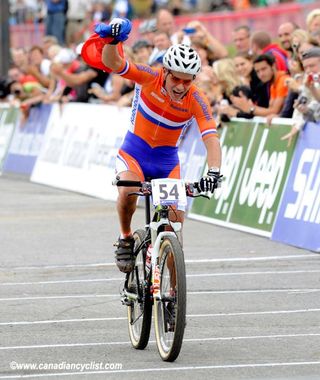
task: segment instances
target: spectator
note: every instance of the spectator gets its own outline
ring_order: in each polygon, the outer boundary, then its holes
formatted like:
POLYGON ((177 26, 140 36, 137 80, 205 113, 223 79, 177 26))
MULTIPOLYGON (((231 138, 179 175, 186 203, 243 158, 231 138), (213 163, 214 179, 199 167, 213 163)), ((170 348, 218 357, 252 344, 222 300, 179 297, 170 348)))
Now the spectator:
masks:
POLYGON ((93 94, 104 103, 112 104, 116 104, 120 99, 122 95, 122 90, 125 85, 125 79, 113 73, 110 73, 106 82, 104 88, 98 85, 92 86, 88 93, 93 94))
POLYGON ((11 49, 11 55, 13 63, 16 67, 18 67, 23 71, 25 70, 28 64, 28 56, 27 51, 23 48, 19 48, 15 49, 11 49))
POLYGON ((61 83, 65 85, 64 94, 69 96, 69 100, 80 102, 89 102, 90 94, 94 94, 94 92, 87 92, 92 87, 104 86, 109 75, 102 71, 94 68, 89 67, 83 62, 80 54, 82 45, 81 43, 77 48, 78 52, 78 58, 68 49, 62 49, 54 59, 55 62, 52 68, 52 72, 61 83))
POLYGON ((72 74, 77 72, 81 65, 74 52, 70 49, 62 48, 55 57, 50 69, 53 80, 51 81, 51 85, 47 94, 47 97, 51 102, 64 100, 65 101, 76 100, 76 93, 75 89, 69 91, 68 85, 64 77, 64 71, 68 74, 72 74), (67 93, 63 93, 66 89, 67 93))
POLYGON ((50 61, 54 61, 54 59, 61 50, 63 49, 62 46, 58 45, 52 45, 48 50, 47 54, 48 58, 50 61))
POLYGON ((11 4, 10 5, 11 9, 11 13, 12 13, 14 17, 15 23, 19 24, 23 24, 26 23, 27 19, 27 6, 25 2, 25 0, 16 0, 15 3, 11 4))
POLYGON ((251 92, 251 97, 254 103, 255 104, 262 107, 268 107, 269 103, 268 89, 266 84, 265 84, 259 79, 255 70, 253 66, 253 58, 251 54, 245 53, 238 53, 234 59, 235 67, 237 73, 241 80, 241 84, 250 88, 251 92))
MULTIPOLYGON (((99 22, 105 22, 109 20, 111 16, 112 10, 111 3, 105 3, 105 1, 101 0, 93 0, 92 7, 92 14, 91 18, 94 25, 99 22)), ((93 29, 93 27, 89 29, 93 29)))
POLYGON ((149 59, 149 63, 150 65, 159 58, 159 56, 163 55, 162 53, 168 49, 171 45, 171 41, 170 38, 167 33, 161 31, 157 31, 154 35, 153 42, 154 47, 150 55, 149 59))
POLYGON ((130 0, 130 2, 132 9, 133 16, 139 18, 146 18, 150 17, 152 9, 153 4, 153 0, 130 0))
POLYGON ((298 29, 298 26, 294 23, 289 21, 281 24, 278 29, 278 36, 281 47, 286 51, 288 56, 291 56, 293 52, 291 43, 292 41, 292 35, 294 31, 298 29))
POLYGON ((228 54, 227 50, 223 44, 211 35, 211 34, 204 25, 204 24, 199 21, 190 21, 186 26, 186 30, 191 30, 194 32, 188 34, 191 44, 196 43, 200 43, 206 47, 211 56, 210 58, 213 60, 221 59, 222 58, 226 58, 228 54))
POLYGON ((309 42, 309 40, 304 42, 303 42, 299 45, 297 53, 300 60, 302 63, 302 57, 305 52, 314 47, 316 47, 315 45, 309 42))
POLYGON ((47 9, 46 24, 46 35, 50 35, 55 36, 58 40, 59 44, 64 45, 65 41, 65 31, 66 15, 68 4, 67 0, 46 0, 47 9))
POLYGON ((167 33, 170 37, 174 34, 175 25, 174 22, 174 18, 172 14, 166 9, 160 9, 157 13, 156 17, 157 23, 157 30, 167 33))
POLYGON ((142 38, 147 40, 151 43, 153 43, 154 37, 157 30, 157 22, 155 18, 153 18, 149 20, 144 20, 139 26, 139 32, 142 38))
POLYGON ((317 8, 312 11, 307 15, 306 20, 307 30, 309 34, 311 34, 316 31, 320 29, 320 8, 317 8))
POLYGON ((276 66, 275 59, 271 54, 261 54, 254 61, 254 68, 260 80, 264 83, 268 84, 269 96, 269 106, 267 107, 256 106, 251 100, 241 97, 232 96, 231 99, 234 106, 243 112, 252 114, 254 116, 267 116, 273 114, 278 114, 281 110, 288 92, 288 89, 286 85, 286 80, 290 77, 282 71, 278 71, 276 66))
POLYGON ((132 9, 131 2, 128 0, 115 0, 113 4, 113 9, 111 17, 112 18, 118 17, 122 18, 126 18, 131 19, 132 17, 132 9))
POLYGON ((305 52, 302 57, 303 65, 305 72, 304 82, 300 92, 300 94, 295 104, 295 110, 293 116, 294 125, 289 133, 281 138, 284 140, 288 139, 290 145, 293 136, 301 130, 307 121, 320 122, 320 83, 319 79, 320 73, 320 47, 313 47, 305 52))
POLYGON ((91 0, 68 0, 68 10, 66 16, 67 20, 66 29, 66 44, 69 46, 74 45, 78 45, 83 39, 83 35, 85 30, 88 25, 88 21, 91 10, 91 0))
MULTIPOLYGON (((214 72, 212 76, 202 71, 198 75, 196 80, 196 84, 198 88, 202 90, 208 98, 210 104, 213 108, 213 111, 216 104, 221 98, 221 95, 222 91, 219 85, 216 75, 215 76, 214 72), (213 80, 212 78, 213 75, 213 80)), ((216 113, 212 114, 216 117, 216 113)))
POLYGON ((146 40, 137 40, 132 47, 132 49, 134 57, 135 62, 142 64, 148 64, 150 57, 151 53, 153 49, 152 45, 146 40))
POLYGON ((251 49, 254 55, 259 55, 268 53, 272 54, 275 58, 276 66, 278 70, 282 71, 287 72, 288 68, 287 60, 288 56, 286 51, 281 48, 276 44, 272 44, 270 34, 264 31, 257 31, 252 34, 251 39, 251 49))
POLYGON ((207 45, 203 43, 199 42, 193 42, 191 46, 192 48, 196 50, 200 58, 201 62, 201 70, 208 66, 210 67, 214 61, 212 58, 211 51, 207 49, 207 45))
POLYGON ((234 87, 241 84, 240 78, 238 76, 236 72, 234 60, 230 58, 225 58, 215 61, 213 64, 213 70, 217 78, 221 88, 221 92, 219 101, 223 99, 230 100, 230 96, 234 87))
POLYGON ((50 47, 54 45, 58 45, 58 40, 55 36, 51 36, 47 35, 49 36, 44 36, 42 39, 42 43, 41 45, 43 49, 44 55, 46 58, 50 58, 48 56, 48 51, 50 47))
POLYGON ((51 62, 50 60, 44 57, 44 53, 43 49, 39 46, 35 45, 29 51, 29 60, 28 73, 34 76, 42 86, 47 88, 49 85, 49 78, 51 62))
POLYGON ((6 102, 8 101, 8 97, 10 93, 10 88, 11 82, 9 78, 0 78, 0 103, 2 102, 6 102))
POLYGON ((153 47, 159 50, 157 51, 166 50, 172 45, 169 35, 166 33, 161 31, 157 31, 154 36, 152 44, 155 46, 153 47))
POLYGON ((309 41, 313 44, 317 46, 320 46, 320 28, 319 30, 312 32, 310 36, 309 41))
POLYGON ((237 53, 248 53, 250 50, 250 30, 249 26, 245 25, 241 25, 241 26, 236 27, 233 32, 233 40, 236 50, 237 53))
POLYGON ((25 71, 22 71, 21 66, 18 66, 14 65, 9 68, 8 75, 9 80, 13 82, 18 82, 23 88, 23 93, 27 94, 28 96, 32 96, 38 94, 41 89, 41 85, 40 84, 36 79, 35 77, 27 73, 27 65, 24 67, 25 71))
POLYGON ((291 40, 292 50, 294 53, 296 49, 297 50, 302 42, 307 42, 309 38, 309 36, 308 32, 303 29, 298 29, 300 28, 296 29, 292 32, 291 40))

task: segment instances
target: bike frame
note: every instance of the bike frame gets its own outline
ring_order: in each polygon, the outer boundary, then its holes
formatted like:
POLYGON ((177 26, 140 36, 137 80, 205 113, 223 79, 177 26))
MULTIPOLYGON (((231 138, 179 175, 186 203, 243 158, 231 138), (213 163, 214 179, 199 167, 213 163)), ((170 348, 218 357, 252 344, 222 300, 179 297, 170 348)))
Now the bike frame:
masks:
POLYGON ((150 283, 153 288, 153 299, 161 300, 160 290, 156 285, 157 280, 159 272, 159 253, 162 240, 164 236, 172 235, 180 240, 179 237, 181 236, 182 224, 179 222, 171 222, 168 217, 169 212, 170 210, 169 206, 156 206, 152 222, 151 219, 151 203, 150 198, 152 197, 148 194, 145 198, 145 219, 146 223, 145 228, 147 232, 147 239, 146 241, 150 240, 152 246, 151 261, 151 274, 150 283), (164 226, 170 226, 174 231, 165 231, 167 230, 160 231, 166 227, 164 226))

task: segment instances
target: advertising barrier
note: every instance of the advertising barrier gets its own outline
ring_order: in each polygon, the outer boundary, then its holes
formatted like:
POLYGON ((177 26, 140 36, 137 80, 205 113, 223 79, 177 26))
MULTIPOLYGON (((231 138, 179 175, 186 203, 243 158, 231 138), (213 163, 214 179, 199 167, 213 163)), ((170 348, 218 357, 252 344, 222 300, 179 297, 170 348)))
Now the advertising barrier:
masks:
POLYGON ((320 124, 308 123, 300 136, 293 159, 292 168, 275 223, 272 235, 272 240, 275 240, 296 246, 320 252, 320 138, 320 124))
MULTIPOLYGON (((281 242, 320 252, 320 155, 319 124, 308 123, 299 137, 297 146, 294 139, 288 147, 288 141, 281 138, 291 130, 292 121, 288 119, 275 119, 271 126, 267 125, 264 118, 255 118, 251 120, 234 119, 219 130, 223 156, 221 172, 224 176, 221 188, 216 191, 210 201, 199 197, 193 201, 189 217, 199 220, 265 236, 281 242)), ((19 109, 5 104, 0 105, 0 167, 9 172, 31 173, 31 180, 38 183, 78 192, 108 200, 117 200, 117 190, 112 184, 115 174, 115 162, 117 153, 130 123, 131 109, 97 104, 70 103, 65 105, 40 106, 33 109, 23 126, 19 125, 20 114, 19 109)), ((184 132, 179 150, 183 178, 189 181, 197 180, 207 171, 206 162, 206 151, 197 126, 194 121, 184 132)))
POLYGON ((12 136, 19 117, 19 109, 15 107, 10 107, 9 105, 1 104, 0 107, 0 173, 1 175, 4 163, 12 136))
POLYGON ((49 118, 51 111, 52 105, 42 104, 31 108, 28 120, 20 122, 15 130, 8 152, 4 165, 4 172, 11 172, 27 174, 31 175, 35 162, 40 150, 47 125, 49 122, 49 118))
POLYGON ((115 161, 117 152, 127 129, 130 118, 130 109, 112 106, 77 103, 70 103, 63 106, 53 105, 52 114, 43 145, 31 177, 31 181, 90 195, 104 199, 115 200, 117 196, 117 192, 111 182, 115 177, 115 161))
POLYGON ((294 148, 294 142, 288 149, 286 141, 282 141, 281 137, 290 131, 292 125, 286 125, 283 120, 279 119, 270 126, 266 125, 263 118, 256 118, 252 121, 236 119, 221 129, 221 140, 223 161, 221 171, 224 175, 222 187, 216 191, 210 201, 199 198, 194 201, 189 217, 265 236, 270 236, 275 217, 280 200, 281 194, 287 178, 294 148))
POLYGON ((197 181, 200 177, 202 173, 205 160, 206 160, 206 150, 197 124, 195 120, 194 120, 183 135, 182 139, 179 146, 179 155, 181 171, 181 177, 187 181, 197 181))

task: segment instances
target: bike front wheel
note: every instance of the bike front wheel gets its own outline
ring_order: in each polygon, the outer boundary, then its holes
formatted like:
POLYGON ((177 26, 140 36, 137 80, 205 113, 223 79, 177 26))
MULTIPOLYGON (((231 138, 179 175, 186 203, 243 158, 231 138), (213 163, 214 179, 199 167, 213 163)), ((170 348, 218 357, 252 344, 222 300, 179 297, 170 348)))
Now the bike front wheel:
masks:
POLYGON ((160 287, 160 299, 154 299, 155 315, 155 331, 158 350, 163 361, 174 361, 178 356, 180 352, 182 344, 186 322, 186 281, 184 257, 182 248, 177 238, 173 236, 169 235, 164 237, 160 247, 159 255, 160 287))
POLYGON ((149 340, 152 315, 152 303, 150 295, 150 288, 146 274, 145 267, 146 248, 142 243, 144 242, 146 234, 145 230, 138 230, 134 233, 135 245, 135 252, 140 246, 141 248, 137 254, 134 270, 129 274, 128 283, 128 290, 131 295, 131 301, 127 308, 128 320, 128 327, 130 339, 133 347, 137 349, 144 349, 147 345, 149 340))

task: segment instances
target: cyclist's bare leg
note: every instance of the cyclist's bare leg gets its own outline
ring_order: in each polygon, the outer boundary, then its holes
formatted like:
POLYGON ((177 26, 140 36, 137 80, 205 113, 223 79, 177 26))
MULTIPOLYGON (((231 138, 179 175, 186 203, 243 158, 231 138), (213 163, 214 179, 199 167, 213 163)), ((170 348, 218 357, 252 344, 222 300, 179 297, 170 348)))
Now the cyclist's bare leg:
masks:
MULTIPOLYGON (((132 217, 136 209, 137 197, 133 195, 128 197, 128 194, 139 190, 139 188, 131 187, 118 187, 118 193, 119 193, 117 201, 117 208, 119 219, 120 227, 120 231, 123 237, 127 237, 132 234, 131 229, 131 225, 132 217)), ((118 174, 121 180, 128 180, 139 181, 141 180, 138 175, 133 172, 129 171, 125 171, 118 174)))

